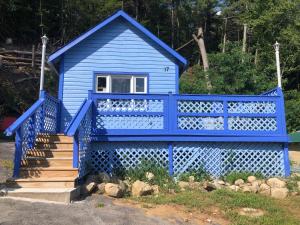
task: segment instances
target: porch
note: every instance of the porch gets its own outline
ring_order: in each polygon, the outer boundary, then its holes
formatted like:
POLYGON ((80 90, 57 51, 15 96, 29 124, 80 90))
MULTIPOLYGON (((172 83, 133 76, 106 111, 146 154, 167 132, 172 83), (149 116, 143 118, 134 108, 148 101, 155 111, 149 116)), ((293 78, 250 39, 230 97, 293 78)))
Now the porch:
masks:
MULTIPOLYGON (((284 106, 283 95, 281 89, 277 88, 259 95, 189 95, 165 94, 101 94, 89 92, 87 97, 63 133, 73 138, 73 168, 78 168, 80 178, 91 170, 112 172, 117 169, 124 169, 135 166, 143 160, 151 160, 168 168, 171 174, 179 174, 188 170, 203 167, 214 176, 219 176, 233 170, 246 171, 260 171, 267 176, 276 175, 283 176, 289 174, 287 141, 288 142, 285 125, 284 106)), ((10 127, 6 131, 7 136, 16 133, 16 148, 14 176, 18 176, 22 158, 26 157, 26 152, 36 147, 35 142, 38 134, 55 134, 60 133, 60 115, 61 105, 60 101, 43 92, 39 100, 10 127)))

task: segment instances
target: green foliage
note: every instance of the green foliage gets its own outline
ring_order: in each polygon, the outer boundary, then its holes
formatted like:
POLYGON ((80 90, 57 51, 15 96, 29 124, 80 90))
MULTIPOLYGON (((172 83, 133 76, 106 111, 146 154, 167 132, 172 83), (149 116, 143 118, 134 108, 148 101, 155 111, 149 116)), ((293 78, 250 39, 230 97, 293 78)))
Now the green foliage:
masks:
POLYGON ((194 177, 195 181, 200 182, 205 180, 209 180, 211 179, 209 173, 203 168, 201 167, 197 170, 193 170, 183 173, 179 176, 179 180, 188 182, 189 181, 189 177, 192 176, 194 177))
POLYGON ((299 117, 300 113, 300 94, 299 92, 295 90, 293 90, 285 92, 285 101, 286 121, 288 129, 288 132, 295 132, 299 130, 300 130, 300 121, 299 117))
POLYGON ((299 192, 298 183, 299 181, 300 183, 300 177, 298 176, 291 176, 287 181, 287 187, 289 190, 290 191, 299 192))
POLYGON ((166 190, 170 189, 174 189, 177 190, 177 186, 173 178, 169 174, 167 168, 165 168, 153 162, 145 160, 142 160, 141 163, 134 168, 129 169, 123 171, 125 172, 121 175, 125 178, 129 178, 131 182, 138 180, 146 182, 152 185, 157 185, 161 188, 166 190), (146 175, 147 172, 150 172, 154 174, 154 177, 151 181, 147 180, 146 175))
POLYGON ((104 203, 100 202, 99 202, 97 206, 97 208, 103 208, 105 206, 104 203))
POLYGON ((247 181, 247 179, 248 177, 253 175, 254 176, 258 179, 263 179, 264 177, 261 173, 257 172, 256 173, 250 172, 232 172, 224 176, 224 180, 227 182, 231 183, 232 185, 236 180, 240 179, 244 179, 242 180, 247 181))
POLYGON ((142 197, 134 200, 149 204, 161 204, 165 205, 174 204, 182 205, 186 207, 190 210, 194 209, 209 214, 213 213, 211 209, 219 208, 224 212, 225 216, 230 222, 230 224, 237 225, 251 225, 255 224, 264 225, 294 225, 299 224, 299 218, 298 213, 300 209, 299 200, 299 196, 294 197, 283 201, 276 200, 272 198, 258 194, 250 193, 235 192, 224 189, 211 192, 189 191, 181 192, 175 195, 162 194, 155 197, 142 197), (243 207, 259 209, 263 211, 264 215, 259 217, 243 216, 238 213, 243 207))
MULTIPOLYGON (((265 74, 257 69, 253 64, 253 56, 248 53, 242 53, 239 43, 227 43, 227 51, 224 53, 213 53, 209 54, 210 68, 207 73, 211 81, 212 87, 211 93, 216 94, 258 94, 275 86, 275 78, 270 80, 267 79, 265 74)), ((192 93, 190 94, 208 93, 205 80, 205 73, 199 65, 196 65, 191 68, 181 77, 180 90, 181 93, 192 93)))

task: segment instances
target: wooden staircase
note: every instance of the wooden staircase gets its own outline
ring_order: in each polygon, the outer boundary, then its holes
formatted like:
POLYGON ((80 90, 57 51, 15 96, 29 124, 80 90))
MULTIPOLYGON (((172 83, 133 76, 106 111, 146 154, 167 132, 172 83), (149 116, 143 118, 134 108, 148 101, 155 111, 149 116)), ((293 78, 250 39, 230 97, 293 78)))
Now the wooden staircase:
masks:
POLYGON ((21 161, 20 174, 19 178, 8 181, 9 187, 32 188, 74 188, 76 179, 78 174, 78 170, 72 167, 73 153, 73 141, 72 137, 69 137, 62 134, 48 135, 50 134, 38 134, 36 141, 36 145, 34 149, 27 151, 25 158, 21 161))

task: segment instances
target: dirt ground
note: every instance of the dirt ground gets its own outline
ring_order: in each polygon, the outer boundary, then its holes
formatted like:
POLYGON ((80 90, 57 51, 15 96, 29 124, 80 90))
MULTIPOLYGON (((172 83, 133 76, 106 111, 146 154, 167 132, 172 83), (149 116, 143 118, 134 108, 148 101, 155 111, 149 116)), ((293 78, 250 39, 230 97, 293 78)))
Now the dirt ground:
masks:
POLYGON ((93 195, 82 201, 75 202, 67 205, 59 204, 36 202, 31 202, 20 200, 8 199, 0 196, 0 224, 3 225, 84 225, 163 225, 198 225, 217 225, 230 224, 227 222, 219 218, 215 221, 206 215, 194 214, 185 210, 185 209, 169 206, 158 206, 158 208, 145 208, 141 205, 135 206, 126 202, 121 202, 124 200, 114 200, 114 199, 99 195, 93 195))
POLYGON ((12 168, 9 169, 8 167, 10 164, 11 168, 13 164, 14 148, 14 142, 4 142, 0 140, 0 184, 6 181, 6 179, 12 176, 12 168))

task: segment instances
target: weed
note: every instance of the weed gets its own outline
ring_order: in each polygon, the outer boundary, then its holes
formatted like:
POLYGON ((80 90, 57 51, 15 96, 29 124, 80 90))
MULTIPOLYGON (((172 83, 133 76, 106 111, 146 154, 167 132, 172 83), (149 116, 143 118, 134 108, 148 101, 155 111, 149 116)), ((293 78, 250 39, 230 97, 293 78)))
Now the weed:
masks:
POLYGON ((14 166, 13 161, 11 160, 0 160, 0 165, 4 168, 8 170, 12 170, 14 166))
POLYGON ((97 208, 103 208, 104 207, 104 203, 100 202, 99 204, 98 202, 97 208))
POLYGON ((188 182, 189 181, 189 177, 192 176, 194 177, 195 181, 200 182, 204 180, 209 180, 211 179, 209 173, 202 167, 198 168, 200 169, 195 170, 191 170, 182 174, 179 176, 179 180, 188 182))
POLYGON ((287 187, 289 190, 290 191, 297 192, 299 191, 298 186, 298 182, 300 182, 300 177, 298 176, 291 176, 287 181, 287 187))
POLYGON ((264 177, 261 173, 257 172, 253 173, 254 172, 232 172, 225 175, 223 179, 227 182, 231 183, 232 185, 236 180, 240 179, 244 179, 242 180, 247 181, 247 178, 252 175, 259 179, 263 179, 264 177))

